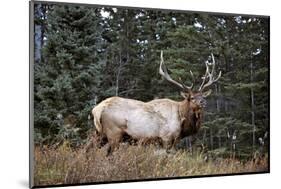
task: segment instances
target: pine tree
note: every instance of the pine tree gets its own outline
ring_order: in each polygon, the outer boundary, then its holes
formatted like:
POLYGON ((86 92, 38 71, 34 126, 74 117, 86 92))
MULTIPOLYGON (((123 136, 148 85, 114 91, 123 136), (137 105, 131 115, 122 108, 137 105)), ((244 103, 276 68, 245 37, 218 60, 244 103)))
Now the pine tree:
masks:
MULTIPOLYGON (((43 50, 44 62, 35 65, 35 128, 41 131, 41 138, 45 139, 46 136, 57 139, 64 138, 70 138, 76 136, 83 138, 87 129, 87 121, 90 111, 94 104, 94 100, 98 94, 101 77, 99 71, 102 65, 101 58, 103 49, 102 48, 103 40, 102 42, 100 27, 99 23, 100 13, 99 9, 91 8, 80 6, 66 6, 55 5, 48 16, 48 26, 46 35, 47 43, 43 50), (62 130, 68 132, 65 137, 60 134, 62 130), (67 127, 74 128, 69 130, 67 127)), ((74 141, 77 143, 80 141, 74 141)))

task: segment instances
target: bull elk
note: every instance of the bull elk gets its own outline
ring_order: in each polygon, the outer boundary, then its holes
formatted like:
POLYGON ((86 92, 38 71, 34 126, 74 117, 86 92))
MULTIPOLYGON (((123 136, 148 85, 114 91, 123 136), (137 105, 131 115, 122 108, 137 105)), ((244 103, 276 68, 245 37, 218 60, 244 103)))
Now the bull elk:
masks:
MULTIPOLYGON (((197 91, 193 91, 193 83, 189 86, 185 85, 182 81, 178 82, 171 78, 164 63, 163 56, 163 51, 161 51, 159 72, 166 80, 180 88, 184 100, 180 102, 168 99, 156 99, 148 102, 144 102, 136 100, 118 97, 110 97, 103 101, 93 108, 92 113, 94 118, 94 122, 98 135, 106 137, 109 143, 109 154, 121 142, 124 135, 128 135, 132 138, 138 140, 143 139, 160 138, 165 148, 170 149, 180 139, 197 133, 201 125, 204 107, 206 106, 206 102, 205 98, 211 93, 211 89, 205 92, 202 92, 221 77, 221 71, 216 78, 214 78, 215 62, 213 54, 211 54, 212 59, 212 63, 206 62, 206 70, 205 74, 202 78, 202 82, 197 91)), ((194 83, 194 77, 191 71, 190 72, 194 83)))

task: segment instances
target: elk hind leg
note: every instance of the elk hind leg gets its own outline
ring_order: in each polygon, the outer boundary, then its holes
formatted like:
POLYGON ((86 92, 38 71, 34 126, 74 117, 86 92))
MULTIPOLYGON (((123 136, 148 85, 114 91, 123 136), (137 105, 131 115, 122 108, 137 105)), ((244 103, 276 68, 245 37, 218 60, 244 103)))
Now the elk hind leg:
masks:
POLYGON ((117 135, 113 138, 108 138, 109 144, 108 148, 107 149, 107 156, 111 155, 114 151, 115 150, 119 147, 119 143, 120 143, 122 138, 122 134, 119 134, 117 135))
POLYGON ((107 156, 113 153, 115 149, 117 149, 119 147, 119 143, 122 141, 123 137, 123 131, 117 127, 112 127, 107 133, 107 137, 109 145, 107 149, 107 156), (113 128, 115 129, 112 129, 113 128))

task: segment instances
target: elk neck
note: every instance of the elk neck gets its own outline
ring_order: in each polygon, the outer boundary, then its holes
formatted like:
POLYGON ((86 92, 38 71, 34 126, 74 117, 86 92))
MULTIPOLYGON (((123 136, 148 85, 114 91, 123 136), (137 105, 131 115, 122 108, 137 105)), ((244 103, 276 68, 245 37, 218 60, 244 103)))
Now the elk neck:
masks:
POLYGON ((186 99, 179 103, 179 115, 181 122, 181 134, 180 132, 181 137, 184 137, 196 134, 201 126, 202 114, 202 109, 196 108, 197 107, 192 107, 190 102, 186 99))

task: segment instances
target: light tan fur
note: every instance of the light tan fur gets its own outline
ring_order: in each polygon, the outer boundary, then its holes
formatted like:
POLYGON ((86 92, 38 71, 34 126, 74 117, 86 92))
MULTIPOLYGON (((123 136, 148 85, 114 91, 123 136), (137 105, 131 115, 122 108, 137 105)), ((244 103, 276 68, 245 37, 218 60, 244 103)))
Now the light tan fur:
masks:
MULTIPOLYGON (((191 103, 186 100, 179 102, 168 99, 158 99, 146 102, 118 97, 112 97, 103 101, 95 107, 92 111, 96 128, 99 133, 107 137, 108 140, 112 149, 114 149, 121 140, 123 135, 126 134, 135 139, 139 140, 143 140, 151 138, 160 138, 166 148, 170 147, 181 137, 182 125, 185 120, 189 120, 187 112, 194 112, 189 108, 191 103)), ((185 127, 190 127, 191 122, 185 122, 185 127)))

